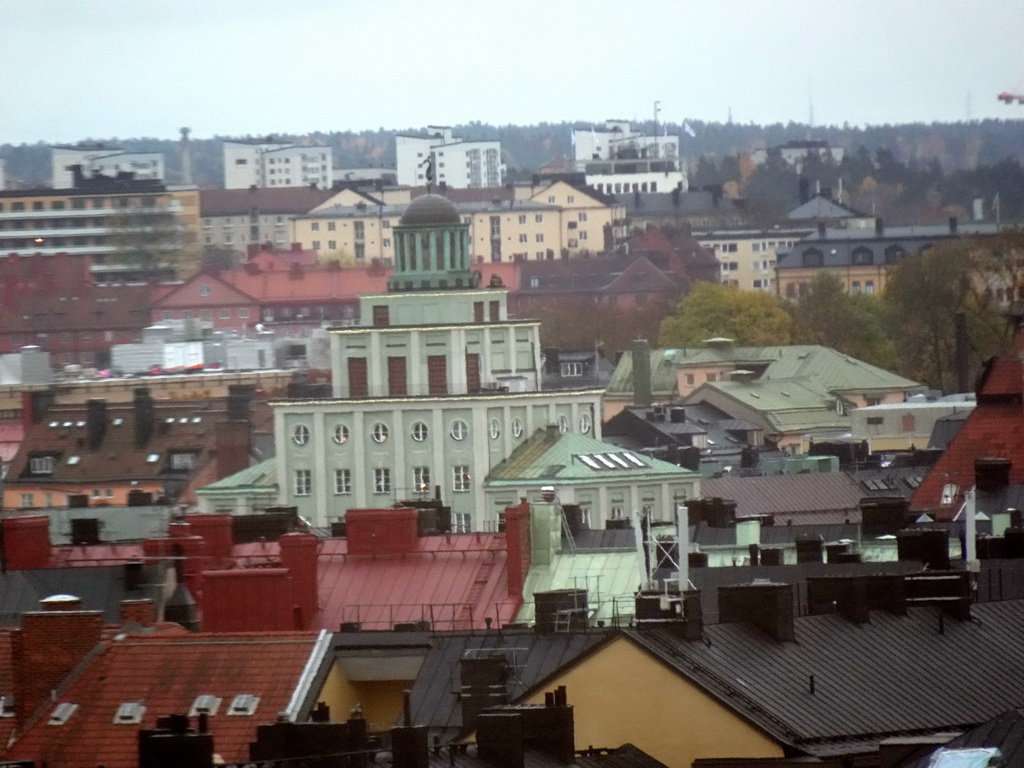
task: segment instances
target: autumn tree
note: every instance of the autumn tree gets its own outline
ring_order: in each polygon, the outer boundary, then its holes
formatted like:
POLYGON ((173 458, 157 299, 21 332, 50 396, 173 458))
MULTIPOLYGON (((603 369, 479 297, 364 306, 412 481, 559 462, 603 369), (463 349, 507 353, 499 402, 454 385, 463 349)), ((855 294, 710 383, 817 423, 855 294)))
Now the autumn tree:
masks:
POLYGON ((794 341, 798 343, 817 344, 835 349, 845 354, 886 369, 894 369, 897 363, 895 346, 885 327, 885 308, 879 297, 863 294, 848 294, 840 278, 830 272, 821 271, 810 283, 807 291, 791 307, 794 323, 794 341))
POLYGON ((672 303, 661 301, 650 301, 635 307, 620 307, 613 305, 603 305, 599 307, 587 301, 561 301, 531 306, 522 313, 541 322, 541 343, 545 348, 552 347, 564 350, 601 348, 610 359, 617 353, 629 348, 632 341, 637 338, 655 339, 662 319, 672 311, 672 303))
POLYGON ((965 237, 947 241, 905 258, 889 270, 884 297, 892 336, 895 342, 903 374, 948 392, 958 390, 956 350, 957 316, 963 314, 970 346, 968 366, 975 372, 984 359, 1001 351, 1010 339, 1012 329, 1004 309, 1007 301, 1024 295, 1024 233, 1013 232, 990 237, 965 237))
POLYGON ((771 345, 790 344, 792 336, 793 323, 781 300, 771 294, 755 291, 742 291, 733 287, 697 281, 689 293, 679 304, 675 312, 660 323, 659 346, 666 348, 694 346, 711 337, 727 337, 742 345, 771 345))

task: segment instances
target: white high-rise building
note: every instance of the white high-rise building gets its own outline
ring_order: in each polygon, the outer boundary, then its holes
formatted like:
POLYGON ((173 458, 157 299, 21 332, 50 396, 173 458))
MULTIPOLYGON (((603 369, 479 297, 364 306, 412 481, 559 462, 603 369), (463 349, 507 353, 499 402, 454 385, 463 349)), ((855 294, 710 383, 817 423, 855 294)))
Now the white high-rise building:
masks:
POLYGON ((670 192, 676 189, 687 192, 688 184, 685 165, 680 156, 678 136, 645 136, 634 130, 628 121, 608 120, 603 130, 589 129, 574 129, 572 135, 576 170, 585 174, 587 184, 606 194, 620 194, 638 192, 670 192))
POLYGON ((315 185, 323 189, 329 189, 333 183, 333 154, 331 146, 299 146, 291 143, 270 141, 239 141, 224 141, 225 188, 232 189, 255 187, 302 187, 315 185))
POLYGON ((74 185, 72 166, 80 165, 84 176, 99 175, 115 177, 120 173, 128 172, 133 173, 136 180, 154 180, 163 181, 165 177, 165 166, 163 154, 158 152, 130 152, 118 147, 102 144, 80 144, 76 145, 58 145, 51 147, 52 186, 56 189, 71 189, 74 185))
POLYGON ((480 188, 501 186, 504 182, 506 169, 502 159, 500 141, 467 141, 453 136, 451 126, 428 126, 428 136, 400 134, 396 136, 396 164, 398 185, 423 186, 428 183, 427 172, 428 159, 433 159, 434 181, 437 185, 443 182, 450 188, 480 188))

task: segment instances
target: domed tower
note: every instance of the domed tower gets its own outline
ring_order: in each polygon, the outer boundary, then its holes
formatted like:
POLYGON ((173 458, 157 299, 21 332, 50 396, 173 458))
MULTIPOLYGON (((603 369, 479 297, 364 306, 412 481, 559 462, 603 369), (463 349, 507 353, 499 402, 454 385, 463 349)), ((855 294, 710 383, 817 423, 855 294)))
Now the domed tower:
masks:
POLYGON ((388 281, 389 292, 471 289, 479 286, 481 276, 471 270, 471 247, 468 224, 463 223, 454 205, 445 197, 434 194, 425 194, 413 200, 393 230, 395 253, 395 271, 388 281))

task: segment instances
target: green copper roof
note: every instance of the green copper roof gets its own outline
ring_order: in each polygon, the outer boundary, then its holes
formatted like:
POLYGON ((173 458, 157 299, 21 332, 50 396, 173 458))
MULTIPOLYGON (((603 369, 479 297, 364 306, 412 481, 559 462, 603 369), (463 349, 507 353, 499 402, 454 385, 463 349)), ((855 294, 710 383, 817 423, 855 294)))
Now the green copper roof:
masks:
POLYGON ((839 414, 836 410, 837 396, 821 389, 807 386, 808 380, 772 380, 757 379, 748 381, 738 380, 706 383, 688 397, 687 402, 715 401, 714 392, 759 413, 769 431, 788 433, 799 431, 845 431, 850 429, 852 419, 847 415, 839 414))
POLYGON ((197 495, 213 495, 259 492, 276 493, 278 489, 277 480, 277 466, 275 457, 264 461, 221 479, 196 491, 197 495))
POLYGON ((699 477, 695 472, 586 436, 572 433, 560 434, 555 427, 539 430, 490 471, 485 482, 492 487, 517 486, 525 482, 556 482, 560 484, 592 483, 596 480, 615 482, 678 480, 699 477))

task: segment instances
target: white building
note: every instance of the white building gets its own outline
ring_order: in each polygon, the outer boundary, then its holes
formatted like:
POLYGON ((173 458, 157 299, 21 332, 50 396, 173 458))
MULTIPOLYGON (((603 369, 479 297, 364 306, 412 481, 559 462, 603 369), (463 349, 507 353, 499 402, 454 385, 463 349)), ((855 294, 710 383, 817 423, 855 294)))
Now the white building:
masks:
POLYGON ((83 174, 87 176, 97 174, 114 177, 120 173, 131 172, 136 180, 164 180, 165 166, 163 153, 154 152, 129 152, 117 147, 101 144, 81 144, 69 146, 51 146, 52 187, 56 189, 68 189, 74 186, 72 167, 76 165, 81 166, 83 174))
POLYGON ((830 161, 837 165, 842 162, 845 150, 841 147, 830 147, 825 140, 793 140, 772 149, 757 149, 751 155, 752 161, 758 165, 766 164, 770 151, 778 150, 783 161, 788 165, 795 168, 798 173, 802 172, 803 163, 809 156, 816 155, 823 162, 830 161))
POLYGON ((675 189, 685 192, 688 188, 685 166, 680 156, 678 136, 645 136, 633 130, 628 121, 608 120, 603 130, 589 129, 573 130, 572 136, 576 170, 585 174, 587 184, 607 194, 619 194, 637 192, 670 192, 675 189))
POLYGON ((224 157, 225 189, 234 189, 276 187, 306 187, 314 185, 322 189, 329 189, 333 183, 333 151, 331 147, 321 146, 299 146, 291 143, 268 141, 241 141, 225 141, 223 147, 224 157))
POLYGON ((506 167, 502 161, 500 141, 467 141, 453 136, 451 128, 446 126, 428 126, 428 136, 396 135, 396 160, 397 180, 399 185, 422 186, 427 185, 427 160, 433 159, 434 183, 444 182, 450 188, 471 188, 500 187, 504 182, 506 167))
POLYGON ((2 191, 6 188, 5 171, 5 160, 0 157, 0 191, 2 191))

